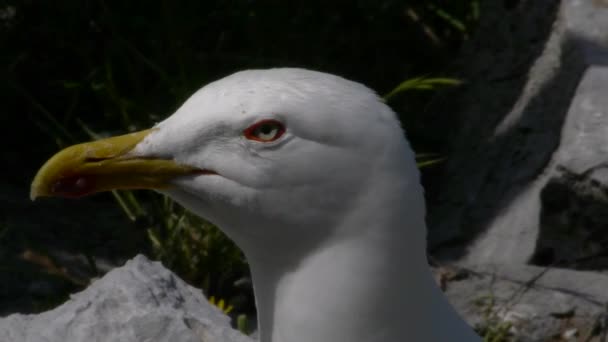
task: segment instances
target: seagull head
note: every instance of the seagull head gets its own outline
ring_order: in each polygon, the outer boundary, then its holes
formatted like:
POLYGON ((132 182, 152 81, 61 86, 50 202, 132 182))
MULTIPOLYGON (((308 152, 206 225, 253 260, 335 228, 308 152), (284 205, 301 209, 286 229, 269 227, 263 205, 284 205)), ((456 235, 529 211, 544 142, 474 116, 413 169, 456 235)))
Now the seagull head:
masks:
POLYGON ((262 342, 409 341, 478 341, 470 329, 458 318, 437 287, 426 263, 426 253, 423 193, 413 154, 395 115, 374 92, 360 84, 332 75, 300 69, 272 69, 239 72, 204 87, 187 100, 173 115, 148 130, 68 147, 48 160, 32 182, 31 197, 50 196, 76 197, 114 189, 153 189, 167 194, 190 210, 216 224, 242 248, 251 267, 262 342), (434 322, 441 322, 443 328, 438 329, 434 322))
POLYGON ((411 153, 395 115, 372 91, 360 84, 333 75, 301 69, 279 69, 242 71, 207 85, 194 94, 172 115, 149 130, 73 146, 56 154, 41 168, 32 185, 31 197, 56 196, 76 197, 113 189, 154 189, 169 195, 190 210, 218 225, 247 252, 264 242, 294 250, 295 245, 305 249, 329 236, 346 232, 333 231, 358 202, 367 200, 374 194, 375 177, 386 177, 387 170, 399 173, 400 182, 418 184, 418 176, 411 153))

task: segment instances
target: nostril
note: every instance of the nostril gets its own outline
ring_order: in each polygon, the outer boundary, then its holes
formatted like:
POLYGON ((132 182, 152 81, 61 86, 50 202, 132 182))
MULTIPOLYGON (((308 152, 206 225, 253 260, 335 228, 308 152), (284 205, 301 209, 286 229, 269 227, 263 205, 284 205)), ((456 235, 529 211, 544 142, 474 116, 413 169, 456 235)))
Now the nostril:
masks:
POLYGON ((206 169, 198 169, 192 172, 195 174, 208 175, 217 175, 218 173, 214 171, 206 169))

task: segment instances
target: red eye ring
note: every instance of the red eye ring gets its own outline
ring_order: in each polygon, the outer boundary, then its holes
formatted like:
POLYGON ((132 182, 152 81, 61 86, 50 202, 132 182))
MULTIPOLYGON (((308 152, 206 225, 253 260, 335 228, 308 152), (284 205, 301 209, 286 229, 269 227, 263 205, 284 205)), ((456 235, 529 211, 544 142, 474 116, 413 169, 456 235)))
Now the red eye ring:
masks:
POLYGON ((276 120, 269 119, 263 120, 256 123, 247 128, 243 132, 245 138, 256 141, 265 142, 270 142, 274 141, 278 139, 284 134, 286 130, 284 125, 280 122, 276 120))

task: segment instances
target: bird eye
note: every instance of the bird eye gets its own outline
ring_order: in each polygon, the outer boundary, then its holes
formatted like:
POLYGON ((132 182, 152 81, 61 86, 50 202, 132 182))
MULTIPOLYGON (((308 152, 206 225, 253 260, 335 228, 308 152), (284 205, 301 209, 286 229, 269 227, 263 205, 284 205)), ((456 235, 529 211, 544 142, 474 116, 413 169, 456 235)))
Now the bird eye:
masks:
POLYGON ((264 120, 259 122, 258 122, 249 127, 244 131, 244 135, 247 139, 252 140, 263 142, 269 142, 274 141, 281 137, 285 132, 285 128, 282 123, 275 120, 264 120))

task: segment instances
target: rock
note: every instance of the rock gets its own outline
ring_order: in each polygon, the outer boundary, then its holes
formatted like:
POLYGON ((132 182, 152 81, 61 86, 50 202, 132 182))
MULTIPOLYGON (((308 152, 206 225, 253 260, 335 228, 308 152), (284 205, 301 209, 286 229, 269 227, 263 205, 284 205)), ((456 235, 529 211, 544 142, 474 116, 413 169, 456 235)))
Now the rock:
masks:
MULTIPOLYGON (((509 262, 526 263, 530 261, 543 265, 559 265, 579 268, 577 261, 605 252, 605 242, 608 238, 608 215, 604 214, 608 208, 608 193, 599 178, 593 182, 595 174, 603 173, 602 160, 608 160, 608 135, 606 131, 608 124, 608 67, 591 67, 586 70, 573 98, 561 131, 561 140, 547 165, 512 201, 494 220, 486 233, 474 243, 466 260, 486 260, 492 262, 509 262)), ((589 268, 599 269, 608 268, 608 262, 595 259, 589 268)))
POLYGON ((508 341, 534 342, 549 341, 557 341, 556 337, 564 336, 564 340, 571 340, 575 334, 587 341, 604 341, 602 336, 608 332, 608 291, 608 276, 591 272, 511 264, 470 264, 460 269, 467 272, 468 276, 449 281, 446 287, 446 293, 450 301, 468 322, 487 334, 490 329, 501 330, 510 336, 508 341))
POLYGON ((513 26, 513 32, 498 34, 494 39, 507 42, 522 41, 527 44, 490 44, 482 31, 477 43, 479 60, 474 61, 464 77, 470 81, 465 96, 459 99, 463 126, 456 135, 441 189, 446 190, 434 198, 430 207, 430 242, 433 254, 442 260, 455 259, 470 263, 480 260, 493 263, 537 264, 589 269, 608 269, 608 258, 601 260, 594 257, 608 252, 605 247, 608 240, 608 215, 603 214, 608 208, 607 192, 608 172, 597 166, 608 159, 608 69, 602 65, 608 63, 608 6, 603 1, 570 0, 561 2, 523 1, 515 11, 519 16, 507 15, 501 25, 513 26), (492 73, 478 70, 479 66, 497 66, 492 73), (497 58, 497 64, 487 63, 488 54, 497 58), (513 57, 513 61, 504 61, 503 55, 513 57), (530 29, 534 24, 539 25, 539 30, 530 29), (501 70, 508 76, 497 77, 501 70), (542 36, 548 26, 551 31, 542 36))
POLYGON ((552 1, 525 1, 518 7, 509 11, 494 10, 500 2, 487 2, 484 13, 492 13, 482 17, 479 34, 468 48, 471 59, 465 59, 457 66, 468 85, 456 93, 452 104, 446 101, 445 108, 435 109, 450 114, 455 111, 460 124, 452 139, 444 176, 437 188, 443 190, 433 198, 429 210, 429 240, 431 251, 440 258, 455 259, 469 257, 473 260, 488 257, 487 261, 503 262, 507 259, 523 263, 532 255, 536 234, 533 228, 540 205, 534 206, 534 197, 527 194, 535 179, 546 164, 559 142, 560 132, 569 101, 584 69, 577 52, 564 45, 567 40, 564 26, 557 20, 560 3, 552 1), (529 253, 512 253, 524 249, 529 253), (501 26, 493 30, 493 25, 501 26))
POLYGON ((229 318, 207 302, 201 291, 188 285, 157 262, 152 262, 140 254, 122 267, 113 270, 81 292, 73 295, 69 301, 53 310, 36 315, 14 314, 0 320, 0 342, 47 342, 138 341, 249 342, 254 341, 230 327, 229 318))
POLYGON ((581 49, 582 55, 587 65, 604 65, 608 63, 608 18, 606 15, 608 12, 608 2, 605 0, 568 0, 562 2, 561 8, 562 22, 568 33, 576 42, 577 48, 581 49))

